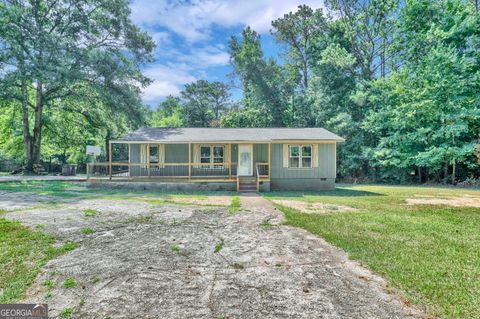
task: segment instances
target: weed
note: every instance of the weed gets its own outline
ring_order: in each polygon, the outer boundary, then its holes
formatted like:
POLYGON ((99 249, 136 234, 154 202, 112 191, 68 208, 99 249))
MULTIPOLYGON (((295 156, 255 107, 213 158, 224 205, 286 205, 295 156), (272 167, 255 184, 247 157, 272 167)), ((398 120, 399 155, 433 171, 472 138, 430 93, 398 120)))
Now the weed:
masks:
POLYGON ((264 219, 260 225, 261 227, 266 228, 271 228, 275 225, 271 224, 271 223, 269 219, 265 219, 265 221, 264 219))
POLYGON ((241 207, 240 198, 239 196, 234 196, 232 199, 231 203, 228 208, 228 212, 231 214, 233 214, 239 211, 241 207))
POLYGON ((63 253, 71 251, 79 247, 79 244, 74 242, 69 242, 71 241, 67 242, 60 247, 59 250, 63 253))
POLYGON ((35 229, 39 230, 43 230, 45 227, 45 225, 41 224, 39 224, 35 226, 35 229))
POLYGON ((231 263, 231 267, 235 269, 241 270, 245 268, 243 264, 241 263, 236 262, 232 264, 231 263))
POLYGON ((83 306, 85 303, 85 299, 81 298, 83 299, 80 299, 79 304, 81 306, 83 306))
POLYGON ((69 307, 63 309, 59 316, 61 319, 65 319, 69 318, 73 315, 74 311, 74 309, 69 307))
POLYGON ((95 232, 95 230, 91 228, 83 228, 79 231, 81 231, 81 233, 86 235, 91 234, 95 232))
POLYGON ((224 245, 224 239, 221 239, 219 243, 216 244, 214 249, 214 253, 218 253, 223 249, 224 245))
POLYGON ((95 217, 98 213, 99 212, 93 209, 85 209, 83 212, 86 218, 87 217, 95 217))
POLYGON ((54 287, 54 282, 51 280, 46 280, 43 282, 43 286, 44 286, 49 290, 53 289, 54 287))
POLYGON ((66 289, 67 289, 75 287, 77 284, 76 280, 73 278, 68 278, 63 282, 62 287, 66 289))
POLYGON ((186 254, 186 253, 179 245, 175 244, 173 245, 171 245, 170 249, 172 249, 170 250, 178 255, 185 256, 186 254))

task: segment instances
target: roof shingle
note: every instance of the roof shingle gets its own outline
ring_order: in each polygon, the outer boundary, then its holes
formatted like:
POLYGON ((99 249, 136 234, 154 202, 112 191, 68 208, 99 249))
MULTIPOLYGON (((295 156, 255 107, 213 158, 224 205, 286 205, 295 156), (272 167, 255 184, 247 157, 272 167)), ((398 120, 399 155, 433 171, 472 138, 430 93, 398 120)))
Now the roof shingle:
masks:
POLYGON ((111 142, 148 142, 171 143, 220 142, 270 142, 286 140, 311 141, 330 141, 343 142, 344 139, 333 133, 321 128, 141 128, 124 136, 117 140, 111 142))

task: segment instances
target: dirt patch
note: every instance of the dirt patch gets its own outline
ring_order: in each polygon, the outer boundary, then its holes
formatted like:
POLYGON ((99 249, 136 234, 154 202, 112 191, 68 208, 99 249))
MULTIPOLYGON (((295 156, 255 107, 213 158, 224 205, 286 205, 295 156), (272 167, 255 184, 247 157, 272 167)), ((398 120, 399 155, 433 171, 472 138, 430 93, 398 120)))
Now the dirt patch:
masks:
POLYGON ((322 214, 340 212, 346 212, 355 211, 358 210, 350 206, 340 205, 326 204, 317 202, 313 203, 309 202, 292 200, 273 200, 274 203, 284 206, 299 210, 303 213, 312 214, 322 214))
POLYGON ((23 209, 33 207, 38 205, 47 204, 60 200, 59 199, 51 196, 34 194, 35 193, 21 192, 16 192, 0 191, 0 208, 8 211, 11 210, 23 209))
POLYGON ((444 205, 456 207, 480 207, 480 197, 472 197, 461 197, 439 198, 421 198, 423 199, 415 198, 410 198, 406 199, 407 204, 414 205, 444 205))
POLYGON ((221 206, 227 206, 231 204, 231 197, 229 196, 207 196, 206 198, 200 197, 175 197, 169 198, 169 202, 170 201, 177 203, 185 203, 194 205, 198 205, 221 206))
POLYGON ((67 306, 75 309, 72 318, 264 318, 316 318, 320 314, 325 318, 420 318, 421 314, 413 308, 405 306, 397 295, 387 291, 384 280, 355 263, 349 261, 345 253, 304 230, 272 222, 279 213, 261 197, 241 195, 242 207, 249 208, 231 215, 226 207, 209 207, 168 205, 131 200, 90 200, 48 209, 32 209, 7 213, 6 218, 19 220, 29 226, 44 225, 44 230, 62 241, 72 240, 80 243, 80 247, 47 263, 23 302, 47 302, 52 317, 57 317, 67 306), (61 287, 66 278, 74 278, 78 284, 68 289, 61 287), (89 218, 81 211, 85 208, 96 209, 99 213, 89 218), (96 231, 90 234, 82 234, 81 229, 89 227, 96 231), (43 283, 51 279, 55 284, 49 289, 43 283), (270 226, 263 227, 267 218, 270 226))

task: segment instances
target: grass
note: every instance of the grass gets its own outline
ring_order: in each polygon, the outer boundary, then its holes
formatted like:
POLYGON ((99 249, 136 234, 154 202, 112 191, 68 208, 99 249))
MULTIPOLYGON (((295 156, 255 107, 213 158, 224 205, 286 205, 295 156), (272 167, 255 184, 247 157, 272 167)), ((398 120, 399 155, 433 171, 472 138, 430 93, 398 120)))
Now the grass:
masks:
POLYGON ((68 308, 64 308, 60 313, 59 316, 61 319, 65 319, 70 318, 73 314, 74 313, 74 309, 69 307, 68 308))
POLYGON ((46 195, 64 198, 74 198, 81 199, 92 198, 115 199, 130 199, 134 197, 138 200, 158 199, 160 203, 173 199, 192 198, 204 199, 211 195, 235 196, 236 192, 222 191, 155 191, 135 190, 106 188, 101 190, 88 188, 81 182, 57 181, 19 181, 17 182, 4 182, 0 183, 0 190, 15 192, 27 192, 39 195, 46 195))
POLYGON ((68 251, 75 249, 78 245, 74 243, 67 243, 59 247, 54 246, 55 241, 53 237, 42 232, 38 231, 34 231, 22 225, 17 221, 12 221, 0 218, 0 303, 2 304, 15 302, 23 296, 26 290, 34 281, 41 268, 50 260, 68 251))
POLYGON ((93 209, 85 209, 83 212, 86 218, 87 217, 95 217, 98 213, 99 212, 93 209))
POLYGON ((239 211, 241 207, 240 198, 239 196, 234 196, 232 199, 231 203, 228 208, 228 212, 231 214, 233 214, 239 211))
POLYGON ((95 232, 95 230, 91 228, 83 228, 79 231, 83 234, 87 235, 91 234, 95 232))
POLYGON ((214 253, 218 253, 223 249, 224 245, 224 239, 221 239, 219 243, 216 244, 214 249, 214 253))
POLYGON ((357 186, 353 187, 339 187, 335 191, 315 193, 274 193, 266 194, 266 198, 300 200, 312 203, 317 202, 334 205, 346 205, 359 209, 355 212, 332 212, 328 214, 305 214, 295 209, 277 205, 284 213, 288 224, 304 228, 348 252, 351 259, 358 260, 371 269, 388 279, 390 285, 402 291, 409 301, 424 306, 431 315, 447 318, 480 318, 480 219, 480 208, 431 205, 406 205, 405 200, 412 197, 421 198, 431 196, 444 198, 463 196, 480 196, 480 191, 453 188, 425 187, 357 186))
POLYGON ((76 286, 77 284, 76 280, 73 278, 68 278, 62 283, 62 287, 66 289, 72 288, 76 286))
POLYGON ((186 253, 179 245, 175 244, 170 246, 170 250, 176 254, 181 256, 185 256, 186 254, 186 253))

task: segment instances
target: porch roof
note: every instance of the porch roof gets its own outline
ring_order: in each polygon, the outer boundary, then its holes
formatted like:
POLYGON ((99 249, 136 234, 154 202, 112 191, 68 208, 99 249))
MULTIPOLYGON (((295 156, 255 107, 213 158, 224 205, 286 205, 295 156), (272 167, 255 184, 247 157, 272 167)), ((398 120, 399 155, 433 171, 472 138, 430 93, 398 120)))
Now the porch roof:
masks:
POLYGON ((298 141, 320 141, 343 142, 344 139, 333 133, 321 128, 141 128, 122 137, 121 138, 110 142, 115 143, 156 142, 161 143, 177 143, 232 142, 265 142, 298 141))

